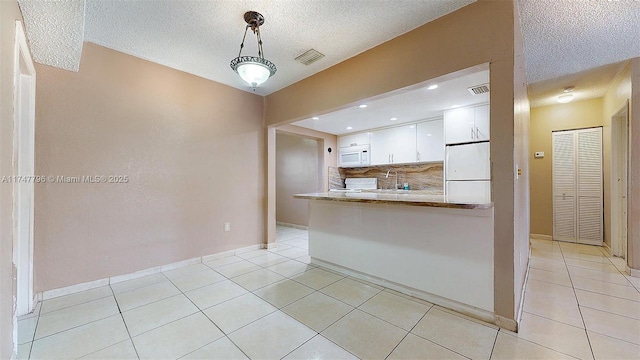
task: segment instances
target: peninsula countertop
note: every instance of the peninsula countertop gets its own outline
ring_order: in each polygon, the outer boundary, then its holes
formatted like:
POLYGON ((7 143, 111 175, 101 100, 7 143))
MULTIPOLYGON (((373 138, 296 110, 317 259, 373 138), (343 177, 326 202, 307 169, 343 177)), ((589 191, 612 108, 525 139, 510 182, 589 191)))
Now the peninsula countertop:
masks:
POLYGON ((343 202, 377 203, 386 204, 406 205, 462 209, 488 209, 493 207, 493 202, 482 202, 471 199, 464 201, 460 199, 450 200, 445 195, 423 194, 412 193, 411 190, 398 190, 396 191, 379 192, 375 191, 369 192, 365 191, 361 192, 330 192, 299 194, 295 194, 294 197, 299 199, 320 200, 343 202))

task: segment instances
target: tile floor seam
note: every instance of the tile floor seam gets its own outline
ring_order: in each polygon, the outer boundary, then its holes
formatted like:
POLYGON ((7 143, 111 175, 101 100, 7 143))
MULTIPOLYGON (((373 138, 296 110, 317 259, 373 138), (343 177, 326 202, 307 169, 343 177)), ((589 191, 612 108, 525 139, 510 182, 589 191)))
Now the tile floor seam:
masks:
POLYGON ((492 347, 491 346, 491 351, 488 359, 490 360, 492 358, 495 348, 497 341, 498 336, 500 332, 500 327, 496 332, 492 347))
MULTIPOLYGON (((591 293, 594 294, 605 296, 628 301, 640 303, 640 297, 639 300, 634 300, 618 296, 614 295, 610 295, 609 293, 605 293, 594 291, 589 289, 577 288, 574 287, 575 290, 578 290, 591 293)), ((620 285, 623 286, 625 285, 620 285)))
POLYGON ((411 332, 417 325, 426 315, 433 306, 430 306, 427 310, 420 318, 411 328, 403 337, 393 348, 385 358, 385 360, 387 359, 404 340, 409 334, 412 334, 412 332, 411 332))
POLYGON ((128 326, 124 318, 123 313, 115 297, 115 293, 110 284, 109 286, 111 291, 115 301, 116 301, 116 305, 125 328, 129 337, 129 341, 130 341, 138 359, 140 359, 137 348, 136 347, 130 332, 128 328, 128 326))
POLYGON ((571 355, 559 350, 554 349, 543 344, 538 343, 534 341, 528 339, 520 338, 516 335, 510 335, 506 333, 507 329, 506 331, 501 328, 500 331, 502 331, 507 336, 511 336, 515 337, 520 340, 531 343, 536 345, 561 354, 569 357, 575 359, 581 360, 581 359, 575 356, 571 355))
POLYGON ((594 310, 612 315, 614 315, 622 317, 627 319, 634 320, 640 322, 640 319, 631 317, 624 315, 622 315, 618 313, 614 313, 609 311, 596 308, 592 307, 593 306, 579 305, 579 307, 583 307, 589 309, 594 310))
MULTIPOLYGON (((47 312, 42 315, 46 315, 62 310, 67 309, 74 306, 79 305, 85 304, 93 301, 103 299, 113 295, 105 295, 107 296, 103 296, 95 298, 85 301, 81 302, 68 306, 67 306, 50 311, 47 312)), ((43 301, 43 306, 45 301, 56 299, 64 296, 68 296, 69 295, 64 295, 59 297, 53 298, 46 300, 43 301)), ((110 285, 106 285, 104 286, 108 286, 110 285)), ((41 314, 37 315, 40 316, 41 314)))
MULTIPOLYGON (((565 325, 570 326, 577 329, 583 330, 587 329, 585 328, 579 327, 575 325, 565 322, 542 315, 537 314, 527 311, 523 310, 523 313, 528 313, 526 314, 532 315, 548 320, 565 325)), ((583 323, 584 325, 584 320, 583 323)))
MULTIPOLYGON (((592 344, 591 345, 591 340, 588 334, 586 323, 585 319, 580 306, 575 288, 573 281, 571 277, 571 273, 569 273, 569 278, 574 296, 577 304, 578 304, 578 309, 584 328, 584 332, 586 336, 587 342, 589 346, 589 351, 590 349, 592 359, 596 359, 592 344)), ((562 247, 560 247, 560 251, 567 267, 570 266, 566 263, 566 259, 562 247)))
MULTIPOLYGON (((438 346, 448 350, 457 354, 464 358, 469 359, 471 359, 469 357, 462 354, 444 345, 438 343, 432 340, 426 338, 418 334, 413 332, 413 331, 417 325, 417 324, 409 331, 407 335, 410 334, 432 343, 438 346)), ((418 323, 433 309, 435 308, 435 304, 434 303, 427 311, 423 316, 418 323)))
MULTIPOLYGON (((65 329, 58 331, 55 332, 45 336, 33 340, 33 342, 42 340, 43 339, 48 338, 57 334, 65 332, 74 329, 90 324, 109 318, 113 316, 120 315, 120 313, 116 313, 103 317, 84 323, 65 329)), ((39 318, 38 321, 39 323, 39 318)))
MULTIPOLYGON (((151 274, 151 275, 160 274, 166 279, 161 281, 160 281, 150 284, 148 284, 128 290, 116 293, 111 286, 116 284, 109 284, 113 293, 114 293, 114 296, 123 294, 127 293, 152 286, 157 285, 165 281, 170 281, 170 279, 166 277, 163 272, 157 272, 159 273, 151 274)), ((139 278, 127 280, 128 281, 134 280, 142 278, 142 277, 139 278)), ((123 283, 127 281, 122 281, 124 282, 115 283, 118 284, 123 283)), ((143 276, 143 277, 150 276, 150 275, 145 275, 147 276, 143 276)))
MULTIPOLYGON (((127 312, 149 305, 165 300, 169 298, 175 297, 181 294, 185 294, 181 292, 176 294, 175 294, 164 297, 160 299, 156 300, 125 310, 124 312, 127 312)), ((120 305, 118 303, 117 298, 114 297, 118 306, 119 310, 120 309, 120 305)))

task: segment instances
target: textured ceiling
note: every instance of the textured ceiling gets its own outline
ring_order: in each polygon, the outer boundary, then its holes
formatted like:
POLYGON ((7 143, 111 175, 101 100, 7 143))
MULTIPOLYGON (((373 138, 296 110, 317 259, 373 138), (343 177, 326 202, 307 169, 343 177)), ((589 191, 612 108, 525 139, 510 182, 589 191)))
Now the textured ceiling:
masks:
MULTIPOLYGON (((159 0, 152 1, 66 0, 19 0, 34 58, 38 62, 74 71, 78 70, 83 40, 92 42, 247 91, 251 91, 229 67, 229 61, 237 55, 245 25, 242 16, 246 10, 262 12, 267 21, 262 28, 265 56, 277 65, 278 71, 274 77, 257 90, 257 94, 266 95, 307 77, 474 1, 470 0, 326 0, 320 1, 298 0, 205 0, 201 1, 159 0), (308 67, 297 62, 293 59, 312 47, 327 56, 308 67)), ((640 55, 640 0, 518 0, 521 19, 527 76, 534 106, 550 103, 556 85, 558 93, 565 85, 576 85, 581 98, 602 96, 615 71, 605 65, 617 63, 640 55), (573 74, 586 74, 591 77, 581 80, 573 74), (583 72, 595 68, 594 72, 583 72)), ((255 54, 255 42, 247 40, 244 54, 255 54)))
POLYGON ((84 36, 84 26, 85 0, 52 1, 44 0, 18 0, 24 19, 33 59, 39 63, 73 71, 78 71, 84 36))
MULTIPOLYGON (((265 57, 277 65, 278 70, 274 77, 257 89, 256 93, 263 95, 276 91, 452 11, 473 2, 473 0, 414 0, 392 1, 333 0, 323 1, 293 0, 264 1, 250 0, 224 1, 185 1, 167 0, 145 1, 105 1, 87 0, 85 40, 244 90, 251 90, 229 67, 230 60, 237 56, 245 27, 243 15, 247 10, 254 10, 263 14, 266 20, 261 29, 265 57), (312 47, 327 56, 307 67, 293 59, 312 47)), ((256 42, 249 31, 243 54, 256 55, 256 42)))
POLYGON ((518 0, 523 35, 525 60, 530 98, 533 107, 553 104, 564 86, 575 85, 576 101, 603 96, 611 81, 617 72, 618 65, 612 65, 628 59, 640 56, 640 0, 518 0))

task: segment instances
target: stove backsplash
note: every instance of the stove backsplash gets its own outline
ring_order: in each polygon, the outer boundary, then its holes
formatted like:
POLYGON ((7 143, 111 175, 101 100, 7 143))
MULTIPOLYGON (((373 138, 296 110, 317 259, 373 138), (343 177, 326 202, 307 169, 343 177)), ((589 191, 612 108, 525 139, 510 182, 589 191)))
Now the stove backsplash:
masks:
POLYGON ((347 178, 378 178, 378 189, 392 189, 395 182, 395 170, 398 174, 398 182, 401 186, 408 182, 410 190, 421 191, 431 194, 440 194, 444 193, 444 185, 443 162, 433 162, 429 163, 398 165, 388 165, 348 168, 328 167, 329 183, 329 189, 338 189, 345 188, 345 184, 344 180, 347 178), (388 178, 384 177, 391 168, 391 172, 388 178))

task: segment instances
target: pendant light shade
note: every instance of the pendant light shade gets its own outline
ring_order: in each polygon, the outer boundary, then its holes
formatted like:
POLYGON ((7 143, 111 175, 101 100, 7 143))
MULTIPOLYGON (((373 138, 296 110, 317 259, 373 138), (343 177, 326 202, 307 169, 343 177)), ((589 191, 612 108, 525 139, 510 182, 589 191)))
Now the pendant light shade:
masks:
POLYGON ((244 14, 244 18, 247 24, 241 45, 239 55, 231 61, 230 66, 238 75, 254 89, 262 84, 275 74, 277 70, 275 65, 263 56, 262 42, 260 34, 260 26, 264 24, 264 18, 261 14, 254 11, 249 11, 244 14), (251 28, 257 39, 258 49, 258 56, 242 56, 242 51, 244 47, 244 42, 249 28, 251 28))

